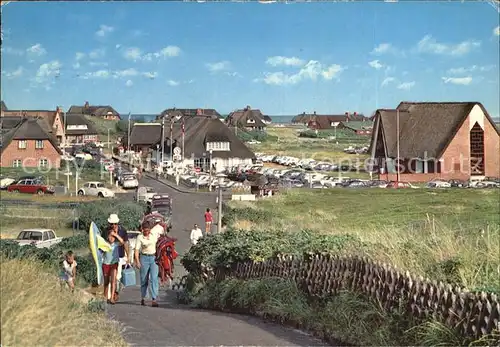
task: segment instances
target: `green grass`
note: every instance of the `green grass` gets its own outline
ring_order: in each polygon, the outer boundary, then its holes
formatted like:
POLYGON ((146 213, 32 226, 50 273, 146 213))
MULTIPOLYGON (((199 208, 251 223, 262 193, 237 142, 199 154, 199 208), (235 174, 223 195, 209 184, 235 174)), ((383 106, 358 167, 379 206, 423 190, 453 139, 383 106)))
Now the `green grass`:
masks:
POLYGON ((388 263, 417 275, 426 276, 433 279, 453 282, 470 289, 490 289, 500 292, 498 280, 500 265, 500 234, 497 190, 469 190, 465 189, 433 190, 422 189, 408 190, 375 189, 291 190, 273 198, 252 202, 231 201, 228 205, 234 209, 233 226, 238 229, 252 230, 287 231, 309 230, 313 232, 342 235, 350 234, 358 237, 365 245, 356 251, 358 255, 367 256, 374 260, 388 263))

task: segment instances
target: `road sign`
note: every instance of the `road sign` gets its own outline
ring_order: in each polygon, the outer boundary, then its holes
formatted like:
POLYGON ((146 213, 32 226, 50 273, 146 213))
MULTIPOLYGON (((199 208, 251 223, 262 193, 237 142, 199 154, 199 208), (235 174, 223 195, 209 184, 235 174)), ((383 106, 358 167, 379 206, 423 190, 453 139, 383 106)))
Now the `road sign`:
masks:
POLYGON ((173 153, 176 155, 180 155, 181 153, 181 149, 179 147, 175 147, 177 148, 174 148, 173 153))
POLYGON ((201 169, 198 167, 195 168, 196 173, 200 173, 201 169))
POLYGON ((112 172, 113 170, 114 172, 114 166, 110 165, 109 167, 108 165, 108 171, 112 172))

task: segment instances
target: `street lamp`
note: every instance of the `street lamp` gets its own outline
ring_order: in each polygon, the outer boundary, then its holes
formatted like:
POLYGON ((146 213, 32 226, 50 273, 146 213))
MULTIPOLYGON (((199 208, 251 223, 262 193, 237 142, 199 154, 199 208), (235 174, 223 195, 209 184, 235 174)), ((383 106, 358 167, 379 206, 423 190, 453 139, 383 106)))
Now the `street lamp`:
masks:
POLYGON ((111 128, 108 128, 107 131, 107 148, 110 149, 110 132, 111 128))
POLYGON ((160 144, 157 144, 156 147, 156 162, 158 166, 163 166, 163 163, 160 164, 160 151, 159 153, 160 144))
POLYGON ((209 151, 210 156, 209 159, 209 191, 212 191, 212 155, 213 151, 211 148, 209 151))
POLYGON ((218 182, 218 190, 219 188, 218 197, 218 216, 217 233, 221 233, 222 231, 222 185, 226 176, 225 174, 220 173, 216 175, 218 182))

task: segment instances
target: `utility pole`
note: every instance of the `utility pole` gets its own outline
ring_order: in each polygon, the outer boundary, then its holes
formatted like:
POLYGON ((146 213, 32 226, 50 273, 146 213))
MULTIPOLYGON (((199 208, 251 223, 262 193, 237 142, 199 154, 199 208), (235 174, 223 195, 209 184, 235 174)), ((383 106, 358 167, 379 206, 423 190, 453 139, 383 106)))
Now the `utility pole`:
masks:
POLYGON ((400 168, 399 164, 400 158, 400 113, 398 108, 397 113, 397 161, 396 165, 397 175, 397 183, 399 183, 400 179, 400 168))
POLYGON ((161 155, 161 165, 162 169, 164 165, 164 157, 165 147, 164 149, 165 143, 165 135, 164 122, 165 118, 163 116, 162 121, 162 128, 161 145, 162 150, 161 155))

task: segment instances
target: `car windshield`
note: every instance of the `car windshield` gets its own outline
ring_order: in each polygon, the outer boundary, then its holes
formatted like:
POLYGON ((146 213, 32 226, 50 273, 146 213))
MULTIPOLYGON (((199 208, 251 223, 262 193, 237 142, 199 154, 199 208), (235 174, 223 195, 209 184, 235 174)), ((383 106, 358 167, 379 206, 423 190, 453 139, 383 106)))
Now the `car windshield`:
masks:
POLYGON ((153 188, 149 187, 147 187, 146 190, 147 193, 154 193, 155 191, 153 188))
POLYGON ((105 188, 105 185, 102 183, 97 183, 97 188, 105 188))
POLYGON ((125 175, 124 180, 134 180, 135 178, 136 177, 131 175, 130 176, 126 176, 125 175))

